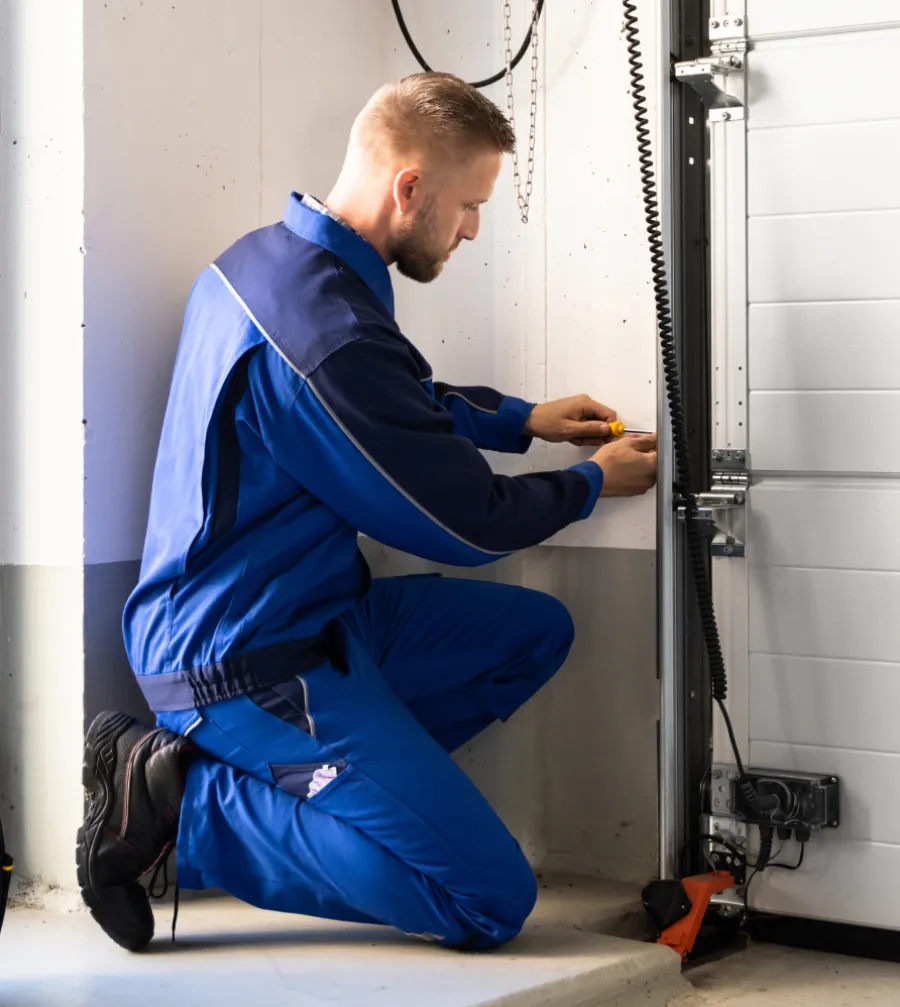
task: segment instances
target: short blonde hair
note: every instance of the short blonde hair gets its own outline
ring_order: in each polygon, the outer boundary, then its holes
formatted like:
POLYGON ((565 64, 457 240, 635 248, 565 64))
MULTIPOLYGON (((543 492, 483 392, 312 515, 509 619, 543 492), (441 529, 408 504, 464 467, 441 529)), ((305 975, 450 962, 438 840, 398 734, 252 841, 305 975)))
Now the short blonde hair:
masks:
POLYGON ((511 154, 515 145, 514 129, 504 114, 489 98, 453 74, 430 72, 408 76, 397 82, 383 86, 370 100, 359 117, 359 128, 364 146, 374 153, 385 146, 391 154, 405 154, 420 149, 443 156, 457 158, 473 152, 494 151, 511 154))

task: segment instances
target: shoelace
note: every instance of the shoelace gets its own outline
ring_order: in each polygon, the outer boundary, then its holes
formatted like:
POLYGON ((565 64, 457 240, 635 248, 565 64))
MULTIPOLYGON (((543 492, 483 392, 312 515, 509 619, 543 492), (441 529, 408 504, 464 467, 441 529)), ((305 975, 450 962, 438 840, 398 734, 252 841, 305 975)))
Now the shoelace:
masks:
MULTIPOLYGON (((168 869, 169 857, 175 845, 171 843, 167 845, 151 870, 148 891, 149 896, 156 900, 164 899, 167 895, 171 886, 168 869), (162 886, 159 890, 156 884, 162 874, 162 886)), ((180 888, 176 880, 174 887, 174 906, 172 924, 172 943, 176 943, 176 931, 179 912, 180 894, 180 888)))

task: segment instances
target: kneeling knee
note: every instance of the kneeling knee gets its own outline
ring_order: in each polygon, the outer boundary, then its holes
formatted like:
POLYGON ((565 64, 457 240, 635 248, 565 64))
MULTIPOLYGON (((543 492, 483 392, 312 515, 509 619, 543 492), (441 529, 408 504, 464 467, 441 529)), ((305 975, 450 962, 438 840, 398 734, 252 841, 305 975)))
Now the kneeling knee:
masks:
POLYGON ((509 862, 491 871, 484 881, 489 890, 482 892, 476 906, 470 907, 469 917, 473 925, 470 934, 460 947, 470 950, 490 950, 501 947, 517 936, 533 910, 537 899, 537 884, 534 873, 520 849, 509 862))
POLYGON ((568 653, 574 641, 575 635, 575 626, 571 615, 565 605, 552 595, 540 594, 541 622, 544 629, 545 638, 553 653, 564 658, 568 653))

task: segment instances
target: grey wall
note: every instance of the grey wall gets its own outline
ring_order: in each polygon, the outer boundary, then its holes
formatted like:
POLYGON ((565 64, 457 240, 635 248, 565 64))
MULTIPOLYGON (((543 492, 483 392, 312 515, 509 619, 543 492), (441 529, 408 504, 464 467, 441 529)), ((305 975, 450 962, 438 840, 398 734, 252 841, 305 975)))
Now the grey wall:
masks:
POLYGON ((103 709, 122 709, 153 722, 125 658, 120 625, 123 605, 138 576, 138 562, 88 566, 0 565, 0 810, 8 848, 15 855, 17 876, 50 888, 74 885, 73 843, 82 812, 81 757, 83 724, 103 709))
MULTIPOLYGON (((624 880, 644 881, 652 875, 656 865, 657 811, 656 719, 658 704, 656 665, 655 554, 646 550, 541 547, 473 572, 441 568, 446 575, 499 580, 549 592, 567 604, 576 624, 576 641, 568 662, 540 694, 506 724, 494 726, 457 757, 523 844, 534 864, 547 870, 599 875, 624 880)), ((433 566, 368 541, 363 546, 376 576, 416 572, 433 566)))
POLYGON ((0 567, 0 806, 8 847, 16 858, 16 874, 50 887, 72 887, 75 879, 73 848, 75 832, 82 816, 81 772, 83 671, 82 648, 82 566, 7 565, 0 567))
MULTIPOLYGON (((653 874, 656 853, 656 756, 655 555, 649 551, 542 547, 478 571, 446 570, 444 575, 496 579, 547 591, 564 601, 575 619, 577 636, 569 661, 541 693, 505 725, 496 725, 458 755, 459 760, 523 844, 534 865, 544 869, 641 881, 653 874)), ((80 663, 58 649, 68 623, 82 618, 65 600, 78 594, 79 568, 0 567, 0 724, 4 756, 0 763, 1 809, 11 849, 29 852, 20 866, 25 875, 55 884, 68 882, 40 870, 55 845, 71 845, 71 835, 59 836, 53 807, 43 798, 67 774, 76 788, 79 766, 59 761, 56 707, 82 673, 80 663)), ((138 561, 87 566, 83 570, 84 714, 87 721, 102 709, 121 709, 152 720, 130 671, 121 638, 121 611, 138 574, 138 561)), ((428 565, 368 541, 363 546, 377 576, 420 571, 428 565)))
POLYGON ((657 769, 656 724, 658 701, 656 646, 656 554, 645 550, 542 548, 520 558, 523 584, 550 591, 566 603, 576 623, 576 640, 569 661, 538 702, 539 735, 544 758, 542 825, 548 867, 597 874, 627 880, 645 881, 655 869, 657 829, 657 769))
POLYGON ((92 565, 84 567, 84 616, 85 684, 84 705, 85 725, 98 713, 108 709, 126 711, 150 723, 154 721, 131 671, 125 652, 121 627, 122 612, 126 601, 137 581, 140 565, 139 560, 92 565))
MULTIPOLYGON (((576 623, 576 641, 569 660, 553 681, 506 725, 496 725, 457 756, 460 761, 523 844, 536 866, 563 872, 597 874, 618 879, 643 881, 654 872, 656 853, 656 723, 657 701, 655 607, 655 554, 641 550, 542 547, 477 571, 443 570, 447 576, 495 579, 547 591, 565 601, 576 623)), ((121 609, 137 578, 138 562, 91 565, 84 571, 85 714, 88 719, 104 708, 124 709, 138 716, 150 717, 127 664, 120 629, 121 609)), ((417 572, 429 565, 368 541, 363 544, 376 576, 417 572)), ((6 572, 4 586, 20 583, 23 575, 6 572)))

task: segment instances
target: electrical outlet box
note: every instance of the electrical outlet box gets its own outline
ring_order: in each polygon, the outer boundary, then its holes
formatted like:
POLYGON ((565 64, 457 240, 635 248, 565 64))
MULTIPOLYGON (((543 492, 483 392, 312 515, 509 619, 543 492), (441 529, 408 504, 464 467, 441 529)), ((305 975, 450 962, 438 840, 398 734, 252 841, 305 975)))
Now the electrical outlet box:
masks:
POLYGON ((760 813, 753 810, 748 804, 738 784, 739 775, 735 766, 712 766, 710 792, 710 810, 715 817, 731 817, 750 825, 775 826, 781 839, 796 838, 801 841, 807 841, 811 833, 826 828, 836 828, 840 825, 839 778, 829 774, 811 774, 792 771, 753 769, 747 770, 746 777, 752 783, 761 797, 776 796, 779 803, 777 809, 760 813))

